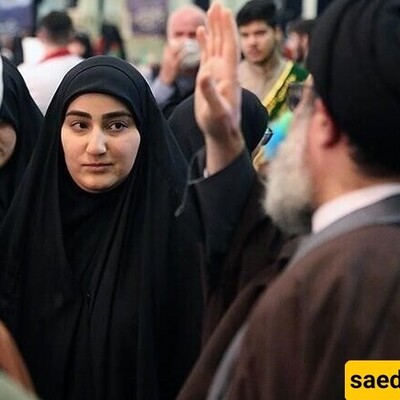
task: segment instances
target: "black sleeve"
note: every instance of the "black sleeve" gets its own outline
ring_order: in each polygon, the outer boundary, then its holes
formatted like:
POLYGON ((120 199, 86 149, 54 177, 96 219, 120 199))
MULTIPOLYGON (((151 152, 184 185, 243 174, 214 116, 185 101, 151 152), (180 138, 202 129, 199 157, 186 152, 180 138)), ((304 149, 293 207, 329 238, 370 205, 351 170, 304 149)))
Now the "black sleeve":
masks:
POLYGON ((239 220, 255 180, 256 175, 247 151, 243 151, 233 162, 224 169, 209 177, 204 178, 204 148, 195 155, 190 164, 186 191, 186 195, 177 214, 185 214, 194 204, 200 214, 204 239, 208 272, 218 270, 222 263, 228 249, 233 232, 239 220))

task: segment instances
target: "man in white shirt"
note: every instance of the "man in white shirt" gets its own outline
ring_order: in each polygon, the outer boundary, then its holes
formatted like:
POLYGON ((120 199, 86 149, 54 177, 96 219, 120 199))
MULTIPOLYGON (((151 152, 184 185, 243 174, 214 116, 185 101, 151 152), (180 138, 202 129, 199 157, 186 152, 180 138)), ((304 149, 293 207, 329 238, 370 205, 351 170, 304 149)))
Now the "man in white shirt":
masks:
POLYGON ((73 25, 71 20, 67 13, 60 11, 53 11, 42 19, 38 27, 37 36, 43 45, 44 49, 44 57, 38 62, 33 64, 23 63, 18 67, 27 85, 32 97, 44 115, 54 94, 59 84, 66 73, 74 66, 83 59, 70 53, 67 48, 73 32, 73 25))

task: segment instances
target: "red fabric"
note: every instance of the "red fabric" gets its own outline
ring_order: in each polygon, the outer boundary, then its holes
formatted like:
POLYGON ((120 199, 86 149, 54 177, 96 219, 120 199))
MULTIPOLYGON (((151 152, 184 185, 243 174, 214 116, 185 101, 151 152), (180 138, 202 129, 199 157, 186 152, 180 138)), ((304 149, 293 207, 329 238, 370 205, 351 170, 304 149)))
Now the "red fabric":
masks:
POLYGON ((46 55, 41 61, 42 62, 46 61, 50 59, 59 57, 69 55, 71 54, 67 48, 61 48, 59 49, 46 55))

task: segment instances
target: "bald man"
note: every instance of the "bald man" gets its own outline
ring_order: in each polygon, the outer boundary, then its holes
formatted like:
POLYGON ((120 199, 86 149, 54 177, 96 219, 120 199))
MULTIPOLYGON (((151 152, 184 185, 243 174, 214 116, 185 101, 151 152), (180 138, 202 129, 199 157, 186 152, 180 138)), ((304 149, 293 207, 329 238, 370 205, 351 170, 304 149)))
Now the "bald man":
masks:
POLYGON ((179 8, 170 15, 167 24, 167 42, 165 46, 159 74, 152 83, 151 87, 156 100, 163 110, 165 115, 169 116, 177 104, 193 93, 195 85, 195 81, 200 59, 200 51, 198 43, 196 39, 196 29, 200 26, 205 26, 206 22, 206 12, 199 7, 194 5, 187 5, 179 8))

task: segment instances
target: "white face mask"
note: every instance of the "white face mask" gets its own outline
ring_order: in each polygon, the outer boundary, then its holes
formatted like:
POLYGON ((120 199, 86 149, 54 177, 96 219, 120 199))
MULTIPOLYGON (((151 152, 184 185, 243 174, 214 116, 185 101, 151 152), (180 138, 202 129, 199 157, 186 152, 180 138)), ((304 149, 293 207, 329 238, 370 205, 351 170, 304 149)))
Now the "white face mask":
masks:
POLYGON ((190 68, 194 68, 198 66, 200 61, 200 47, 198 41, 194 39, 190 39, 188 38, 184 40, 183 46, 183 50, 185 54, 183 58, 181 66, 184 68, 188 69, 190 68))

